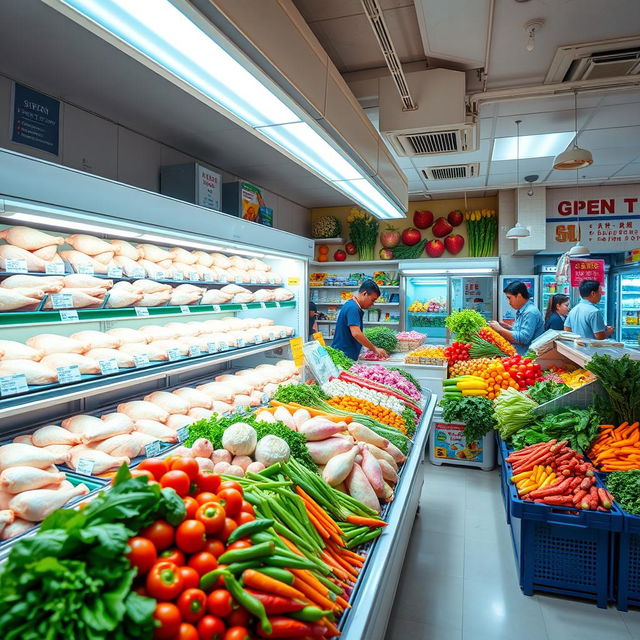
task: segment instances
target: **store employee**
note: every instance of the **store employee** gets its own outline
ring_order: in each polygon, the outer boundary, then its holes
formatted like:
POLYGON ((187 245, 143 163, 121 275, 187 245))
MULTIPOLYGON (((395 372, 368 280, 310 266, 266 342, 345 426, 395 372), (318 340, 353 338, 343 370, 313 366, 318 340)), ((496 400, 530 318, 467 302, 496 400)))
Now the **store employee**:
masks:
POLYGON ((503 291, 506 295, 510 306, 516 311, 516 317, 512 327, 495 321, 490 322, 489 326, 513 344, 517 352, 521 355, 525 355, 531 343, 544 332, 544 324, 542 315, 531 299, 527 286, 522 281, 514 281, 507 285, 503 291))
POLYGON ((380 289, 374 281, 369 279, 364 281, 355 295, 343 305, 338 315, 332 347, 341 351, 351 359, 357 360, 363 346, 374 352, 380 357, 388 357, 386 351, 373 345, 363 333, 363 322, 364 310, 370 308, 381 294, 380 289))
POLYGON ((565 330, 578 334, 584 338, 602 340, 606 339, 613 334, 614 328, 610 326, 606 326, 601 312, 597 306, 602 297, 602 291, 600 283, 595 280, 583 280, 579 286, 579 292, 582 299, 569 313, 564 326, 565 330))

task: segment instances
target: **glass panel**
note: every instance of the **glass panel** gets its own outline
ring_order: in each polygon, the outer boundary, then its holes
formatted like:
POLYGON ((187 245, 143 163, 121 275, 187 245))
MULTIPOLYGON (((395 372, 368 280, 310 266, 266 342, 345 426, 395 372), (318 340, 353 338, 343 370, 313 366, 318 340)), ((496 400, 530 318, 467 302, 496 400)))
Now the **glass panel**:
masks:
POLYGON ((445 319, 448 314, 448 281, 446 277, 405 277, 406 302, 405 317, 405 326, 408 331, 416 331, 426 334, 428 343, 446 343, 446 329, 444 323, 445 319))
POLYGON ((544 316, 546 311, 550 297, 555 294, 561 294, 570 295, 570 287, 568 283, 557 283, 555 273, 547 273, 541 275, 542 281, 542 292, 540 303, 540 309, 544 316))
POLYGON ((493 277, 465 276, 467 277, 451 277, 451 311, 455 311, 465 309, 472 309, 478 311, 488 320, 494 319, 493 314, 493 277))
POLYGON ((621 309, 620 310, 620 328, 621 340, 628 346, 639 347, 640 329, 640 274, 633 274, 626 276, 622 276, 620 280, 621 309))

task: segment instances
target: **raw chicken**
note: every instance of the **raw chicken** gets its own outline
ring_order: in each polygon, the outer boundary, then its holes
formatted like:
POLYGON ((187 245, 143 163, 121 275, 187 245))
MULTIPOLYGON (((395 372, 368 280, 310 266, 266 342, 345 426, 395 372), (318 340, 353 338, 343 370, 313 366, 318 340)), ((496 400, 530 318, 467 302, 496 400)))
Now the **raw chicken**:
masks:
MULTIPOLYGON (((75 288, 66 288, 61 290, 60 294, 66 294, 71 296, 71 307, 76 309, 92 307, 100 307, 103 303, 103 298, 106 293, 106 289, 100 288, 85 289, 75 288)), ((54 307, 52 298, 48 298, 43 308, 50 311, 54 307)))
POLYGON ((116 425, 123 429, 134 430, 134 423, 132 419, 125 414, 115 412, 107 414, 101 416, 101 420, 107 423, 112 425, 116 425))
POLYGON ((28 466, 17 466, 3 470, 0 474, 0 489, 12 494, 16 494, 25 491, 37 489, 53 484, 58 485, 65 479, 65 474, 60 472, 50 472, 46 470, 28 466))
POLYGON ((176 442, 178 438, 177 431, 172 429, 161 423, 154 420, 143 419, 135 421, 136 431, 142 433, 152 436, 156 439, 165 442, 176 442))
POLYGON ((177 336, 189 336, 193 337, 199 335, 200 331, 199 329, 200 323, 192 322, 188 323, 182 322, 173 322, 171 323, 167 323, 164 327, 165 329, 173 331, 177 336))
POLYGON ((212 260, 212 265, 224 269, 229 269, 232 265, 232 264, 229 258, 219 253, 211 253, 210 256, 212 260))
POLYGON ((169 303, 171 305, 185 305, 196 304, 200 299, 205 289, 191 284, 184 284, 176 287, 172 292, 169 303))
POLYGON ((120 467, 122 463, 129 464, 131 460, 125 456, 115 457, 100 451, 81 445, 79 445, 71 450, 71 466, 76 469, 80 459, 94 460, 94 466, 92 472, 93 475, 98 475, 107 471, 120 467))
POLYGON ((164 305, 168 302, 171 297, 171 293, 166 291, 162 291, 143 295, 142 299, 138 301, 136 306, 151 307, 160 306, 164 305))
POLYGON ((170 392, 162 391, 156 391, 144 397, 145 401, 153 403, 170 414, 187 414, 191 408, 190 402, 186 399, 170 392))
POLYGON ((196 407, 189 411, 188 416, 194 421, 196 421, 209 418, 213 415, 213 411, 205 409, 200 407, 196 407))
POLYGON ((117 362, 119 368, 131 368, 135 366, 135 361, 131 355, 118 349, 104 348, 96 348, 90 350, 87 354, 87 356, 94 359, 99 363, 101 361, 115 359, 117 362))
POLYGON ((111 241, 111 245, 117 256, 123 256, 128 258, 132 260, 136 260, 141 256, 141 252, 133 245, 127 241, 119 239, 115 239, 111 241))
POLYGON ((207 409, 211 409, 212 401, 208 395, 194 388, 186 387, 185 387, 174 390, 173 394, 185 400, 190 404, 191 408, 200 407, 207 409))
POLYGON ((143 299, 144 295, 141 293, 136 293, 132 291, 128 291, 120 287, 119 289, 111 291, 106 306, 108 308, 119 308, 135 306, 143 299))
POLYGON ((193 255, 193 253, 185 250, 179 247, 172 247, 168 252, 172 254, 174 262, 179 262, 184 263, 188 265, 194 264, 197 260, 197 256, 193 255))
POLYGON ((213 271, 213 268, 205 267, 199 264, 195 264, 190 267, 190 272, 194 272, 198 274, 200 280, 207 282, 211 282, 216 281, 215 271, 213 271))
POLYGON ((188 347, 182 343, 174 339, 170 340, 155 340, 152 344, 158 348, 164 349, 167 352, 172 349, 176 349, 180 355, 184 356, 188 355, 188 347))
POLYGON ((147 401, 133 401, 117 405, 117 412, 127 414, 133 421, 144 420, 154 420, 163 423, 168 419, 169 413, 157 405, 147 401))
POLYGON ((244 377, 227 374, 224 374, 216 377, 216 382, 223 383, 232 389, 237 394, 249 394, 252 392, 253 388, 249 381, 244 377))
POLYGON ((268 278, 265 272, 254 270, 248 270, 248 274, 252 281, 260 284, 264 284, 268 282, 268 278))
POLYGON ((137 246, 143 258, 154 263, 158 263, 164 260, 168 260, 173 261, 174 255, 166 250, 154 245, 148 244, 141 244, 137 246))
MULTIPOLYGON (((76 251, 62 251, 60 254, 62 258, 71 264, 77 271, 79 265, 90 265, 93 269, 94 273, 102 274, 106 275, 108 270, 106 265, 94 259, 89 255, 76 251)), ((42 271, 44 271, 43 267, 42 271)))
POLYGON ((99 278, 86 274, 69 274, 63 278, 65 288, 76 288, 89 289, 98 288, 111 289, 113 286, 113 281, 111 280, 99 278))
POLYGON ((17 436, 13 438, 12 442, 16 443, 29 444, 33 444, 32 440, 32 436, 29 434, 23 434, 17 436))
POLYGON ((41 448, 47 451, 53 455, 55 459, 54 462, 56 464, 68 464, 70 458, 70 454, 71 450, 75 445, 52 444, 41 448))
POLYGON ((136 433, 130 434, 122 434, 114 436, 94 444, 91 448, 115 456, 125 456, 131 458, 137 457, 141 452, 143 446, 136 438, 136 433))
POLYGON ((235 394, 234 390, 229 386, 223 383, 217 382, 206 383, 195 388, 206 394, 213 400, 231 404, 233 401, 235 394))
POLYGON ((124 275, 131 277, 133 277, 140 272, 141 268, 144 272, 144 270, 141 266, 136 260, 124 255, 117 255, 113 258, 116 265, 122 268, 124 275))
POLYGON ((120 340, 115 336, 100 331, 92 330, 84 330, 71 335, 71 338, 84 344, 87 348, 87 350, 99 348, 117 349, 121 344, 120 340))
POLYGON ((61 276, 34 276, 23 274, 16 274, 4 279, 0 284, 1 288, 13 289, 18 288, 18 289, 31 288, 31 287, 40 289, 46 293, 57 293, 64 287, 64 278, 61 276))
POLYGON ((18 259, 25 260, 28 271, 33 272, 44 273, 47 262, 36 256, 30 252, 12 245, 0 245, 0 268, 6 269, 6 259, 18 259))
POLYGON ((26 345, 37 351, 41 352, 43 356, 52 353, 84 353, 88 350, 87 346, 80 342, 67 337, 56 334, 37 334, 26 341, 26 345))
POLYGON ((131 426, 124 426, 117 423, 104 421, 99 418, 88 415, 77 415, 66 419, 61 423, 62 427, 78 435, 83 443, 99 442, 112 436, 124 433, 129 433, 133 430, 131 426))
POLYGON ((107 252, 113 252, 114 250, 110 243, 97 237, 85 234, 74 234, 66 238, 66 243, 68 244, 78 251, 90 256, 95 256, 107 252))
POLYGON ((223 304, 228 303, 232 299, 231 295, 221 291, 217 289, 207 289, 203 295, 201 300, 201 304, 223 304))
POLYGON ((6 540, 21 534, 34 527, 34 523, 18 518, 11 523, 6 525, 2 531, 0 536, 2 540, 6 540))
POLYGON ((22 374, 26 376, 27 385, 44 385, 54 383, 58 381, 58 375, 56 371, 47 366, 33 360, 19 359, 13 360, 4 360, 0 361, 0 377, 22 374))
POLYGON ((35 430, 31 437, 32 444, 38 447, 45 447, 51 445, 75 445, 80 443, 81 439, 79 435, 71 432, 65 428, 55 425, 47 425, 35 430))
POLYGON ((381 510, 379 501, 362 468, 355 462, 345 482, 348 492, 351 496, 366 506, 372 509, 379 514, 381 510))
POLYGON ((94 260, 103 264, 109 266, 113 260, 115 255, 113 251, 109 251, 92 256, 94 260))
POLYGON ((166 423, 167 427, 175 430, 179 429, 184 426, 188 426, 194 422, 192 418, 187 415, 177 414, 171 414, 166 423))
POLYGON ((54 371, 61 367, 66 367, 76 365, 80 368, 80 373, 89 375, 101 373, 99 364, 92 356, 73 353, 59 353, 57 354, 50 354, 46 356, 41 360, 40 364, 48 367, 54 371))
POLYGON ((235 284, 229 284, 221 288, 221 292, 222 291, 231 295, 234 296, 237 294, 246 293, 251 293, 248 289, 235 284))
POLYGON ((6 312, 27 307, 31 307, 39 305, 45 294, 42 290, 28 289, 8 289, 0 288, 0 312, 6 312), (30 295, 25 294, 30 291, 30 295))
POLYGON ((9 503, 9 508, 19 517, 32 522, 39 522, 74 498, 89 493, 89 489, 82 483, 70 490, 64 489, 37 489, 23 492, 15 496, 9 503))
POLYGON ((15 516, 14 512, 8 509, 2 509, 0 512, 0 533, 1 535, 6 526, 14 522, 15 516))
POLYGON ((250 261, 250 267, 253 269, 264 272, 270 272, 271 267, 262 261, 253 257, 250 261))
POLYGON ((285 301, 290 300, 294 298, 294 293, 289 290, 285 288, 278 288, 274 290, 274 297, 276 301, 285 301))
POLYGON ((46 469, 54 464, 54 456, 50 453, 40 448, 30 445, 18 443, 10 443, 0 447, 0 470, 18 466, 30 466, 42 469, 46 469))
POLYGON ((32 251, 53 245, 60 245, 64 244, 64 239, 59 236, 53 236, 38 230, 23 226, 14 226, 6 229, 0 232, 0 238, 4 239, 8 244, 16 246, 29 251, 32 251))
POLYGON ((273 290, 263 289, 259 289, 254 294, 254 301, 261 302, 269 302, 275 299, 273 290))
POLYGON ((168 355, 165 349, 158 347, 153 343, 149 344, 136 343, 132 344, 125 344, 121 346, 119 350, 132 355, 147 355, 149 361, 164 361, 168 360, 168 355))
POLYGON ((152 280, 146 279, 140 279, 131 283, 133 291, 140 292, 146 294, 154 293, 164 291, 171 291, 172 287, 165 283, 159 283, 152 280))
MULTIPOLYGON (((147 343, 148 339, 145 335, 137 330, 123 327, 124 328, 116 328, 108 330, 106 334, 120 340, 121 344, 147 343)), ((0 340, 0 350, 2 348, 0 340)))
POLYGON ((146 325, 139 329, 140 333, 148 337, 151 341, 170 340, 177 338, 179 335, 175 328, 165 327, 158 325, 146 325))
POLYGON ((52 245, 36 250, 32 251, 33 255, 47 262, 49 262, 53 260, 57 254, 57 245, 52 245))
POLYGON ((227 270, 228 279, 231 281, 247 283, 250 283, 250 277, 248 272, 240 270, 234 267, 232 267, 227 270))
POLYGON ((111 451, 111 455, 118 457, 119 456, 124 456, 134 458, 145 454, 145 446, 157 439, 146 434, 136 432, 128 435, 128 441, 120 446, 111 451))
POLYGON ((197 264, 201 265, 205 267, 209 267, 213 264, 213 260, 210 254, 199 250, 197 250, 190 253, 196 258, 197 264))

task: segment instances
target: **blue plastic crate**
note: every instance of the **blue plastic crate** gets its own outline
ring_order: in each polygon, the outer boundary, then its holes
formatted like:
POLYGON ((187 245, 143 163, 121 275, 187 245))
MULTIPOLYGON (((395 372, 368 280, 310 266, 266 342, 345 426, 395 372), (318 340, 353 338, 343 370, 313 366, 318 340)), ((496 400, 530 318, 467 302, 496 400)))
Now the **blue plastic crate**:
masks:
POLYGON ((618 539, 619 540, 616 561, 617 570, 616 581, 617 590, 616 595, 617 609, 627 612, 629 605, 640 606, 640 517, 629 514, 623 511, 624 521, 624 528, 618 539))

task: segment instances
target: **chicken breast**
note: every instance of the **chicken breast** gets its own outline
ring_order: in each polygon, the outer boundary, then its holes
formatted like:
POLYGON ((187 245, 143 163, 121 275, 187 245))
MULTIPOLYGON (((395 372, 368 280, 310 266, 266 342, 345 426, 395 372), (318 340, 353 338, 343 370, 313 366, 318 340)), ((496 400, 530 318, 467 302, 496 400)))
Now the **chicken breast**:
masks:
POLYGON ((49 452, 41 448, 32 445, 16 443, 10 443, 5 445, 0 446, 0 470, 18 466, 28 466, 43 469, 47 469, 54 464, 55 457, 49 452))
POLYGON ((115 239, 110 242, 112 247, 115 252, 116 256, 122 256, 135 261, 136 260, 141 257, 141 252, 133 245, 127 241, 120 239, 115 239))
POLYGON ((187 414, 191 408, 190 402, 185 398, 169 392, 163 391, 157 391, 145 396, 144 400, 152 403, 163 409, 165 411, 170 414, 187 414))
POLYGON ((66 243, 73 247, 76 250, 90 256, 94 256, 108 252, 114 253, 112 245, 108 242, 92 235, 84 234, 74 234, 66 238, 66 243))
POLYGON ((138 249, 144 259, 154 263, 158 263, 165 260, 173 262, 174 256, 170 252, 155 245, 149 244, 138 244, 138 249))
POLYGON ((173 261, 181 263, 188 265, 194 264, 197 260, 197 256, 193 255, 193 252, 191 252, 179 247, 173 247, 168 251, 173 257, 173 261))
POLYGON ((155 420, 141 419, 136 421, 135 426, 137 432, 149 435, 163 442, 176 442, 178 438, 177 431, 155 420))
POLYGON ((48 367, 54 371, 61 367, 78 366, 81 374, 92 375, 100 374, 101 370, 98 362, 90 356, 74 353, 60 353, 56 354, 50 354, 44 357, 40 362, 43 365, 48 367))
POLYGON ((46 447, 52 445, 69 445, 74 446, 78 444, 82 441, 79 435, 57 425, 46 425, 37 429, 31 436, 32 444, 38 447, 46 447))
POLYGON ((154 420, 163 423, 165 423, 170 414, 164 409, 153 403, 146 401, 132 401, 117 405, 117 412, 125 414, 135 421, 140 420, 154 420))
POLYGON ((139 343, 147 343, 148 338, 145 334, 135 329, 128 328, 124 327, 120 328, 117 327, 106 331, 106 334, 112 336, 120 341, 121 345, 139 343))
POLYGON ((107 308, 120 308, 136 306, 143 299, 144 294, 126 290, 122 288, 118 289, 115 289, 110 292, 106 305, 107 308))
POLYGON ((17 466, 3 470, 0 474, 0 489, 12 494, 16 494, 25 491, 37 489, 51 485, 59 485, 65 478, 65 474, 60 472, 53 472, 28 466, 17 466))
POLYGON ((166 349, 163 348, 156 345, 153 342, 149 344, 138 343, 132 344, 125 344, 120 347, 119 350, 131 355, 146 355, 150 361, 164 361, 168 360, 168 355, 166 349))
POLYGON ((0 288, 0 312, 7 312, 29 307, 35 307, 39 305, 45 294, 43 290, 27 289, 8 289, 0 288))
POLYGON ((58 293, 64 286, 64 280, 63 276, 35 276, 23 274, 18 274, 7 277, 0 283, 0 288, 15 289, 36 288, 48 293, 58 293))
POLYGON ((88 350, 96 348, 101 348, 116 349, 122 344, 116 336, 99 331, 93 330, 84 330, 73 334, 72 333, 71 338, 80 342, 86 346, 88 350))
POLYGON ((26 344, 33 349, 45 355, 52 353, 84 353, 89 349, 85 344, 71 338, 55 334, 37 334, 27 340, 26 344))
POLYGON ((46 267, 47 261, 43 260, 32 253, 19 247, 8 244, 6 245, 0 245, 0 268, 6 271, 6 259, 12 259, 25 260, 29 272, 44 273, 46 267))
POLYGON ((93 289, 98 288, 111 289, 113 286, 113 280, 99 278, 86 274, 70 274, 63 277, 64 288, 70 288, 93 289))
POLYGON ((78 435, 83 443, 99 442, 112 436, 124 433, 129 433, 133 430, 131 426, 124 426, 115 422, 108 422, 94 416, 86 415, 77 415, 62 421, 61 426, 73 433, 78 435))
POLYGON ((131 355, 118 349, 104 348, 96 348, 90 350, 87 354, 88 357, 92 358, 98 362, 108 360, 115 359, 119 368, 131 368, 135 366, 135 361, 131 355))
POLYGON ((0 232, 0 238, 4 239, 7 243, 21 248, 28 251, 33 251, 50 246, 58 246, 64 244, 63 237, 51 235, 42 231, 23 226, 12 226, 0 232))
POLYGON ((115 255, 114 259, 114 263, 118 266, 122 268, 124 275, 131 277, 135 277, 141 270, 144 272, 144 268, 135 260, 125 255, 115 255))
POLYGON ((24 375, 29 386, 34 386, 52 384, 58 381, 58 375, 55 369, 53 369, 39 362, 24 359, 8 360, 3 359, 0 363, 0 377, 16 375, 20 374, 24 375))
POLYGON ((125 456, 120 456, 116 457, 89 447, 79 445, 72 449, 70 465, 76 470, 78 463, 81 459, 93 460, 94 464, 92 474, 98 475, 110 470, 119 468, 123 463, 129 465, 130 459, 125 456))
POLYGON ((61 257, 72 265, 77 272, 79 265, 88 265, 92 267, 94 273, 102 274, 106 275, 108 270, 107 265, 96 260, 91 256, 78 251, 73 250, 71 251, 64 251, 60 252, 61 257))

